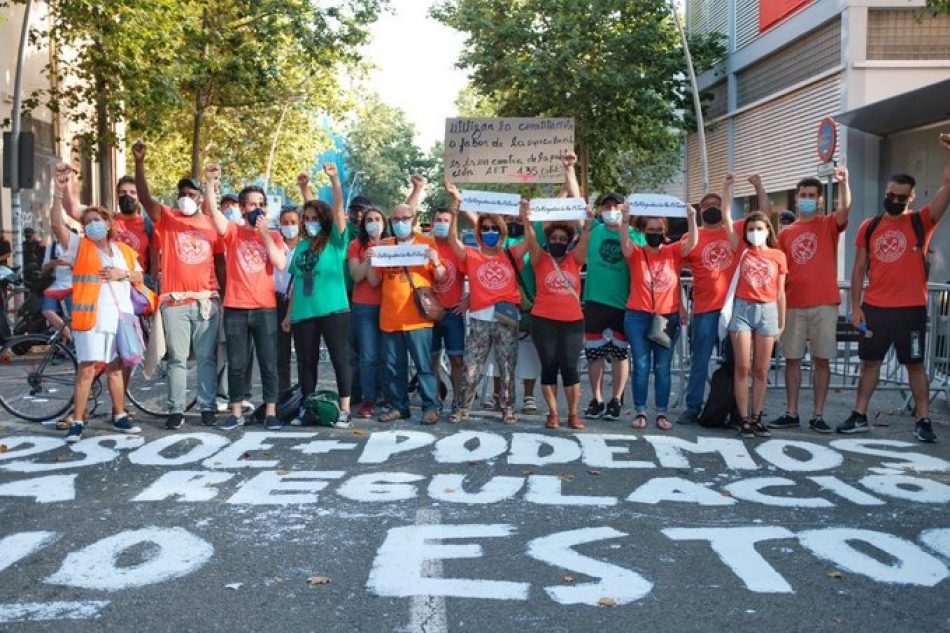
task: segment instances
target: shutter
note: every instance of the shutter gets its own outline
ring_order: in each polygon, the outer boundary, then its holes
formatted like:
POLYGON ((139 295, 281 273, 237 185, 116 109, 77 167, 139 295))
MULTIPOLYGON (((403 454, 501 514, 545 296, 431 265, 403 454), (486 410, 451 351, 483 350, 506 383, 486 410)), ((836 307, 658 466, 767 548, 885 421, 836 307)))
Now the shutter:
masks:
POLYGON ((687 33, 701 35, 716 32, 727 35, 728 0, 690 0, 688 7, 688 14, 687 33))
MULTIPOLYGON (((727 171, 728 162, 727 147, 727 121, 722 121, 706 128, 707 151, 709 166, 709 185, 710 191, 719 191, 727 171)), ((702 195, 702 170, 699 151, 698 134, 693 133, 688 136, 687 143, 687 149, 689 165, 689 176, 687 186, 687 200, 691 202, 698 202, 702 195)))
POLYGON ((764 0, 736 0, 736 51, 749 44, 759 37, 759 2, 764 0))

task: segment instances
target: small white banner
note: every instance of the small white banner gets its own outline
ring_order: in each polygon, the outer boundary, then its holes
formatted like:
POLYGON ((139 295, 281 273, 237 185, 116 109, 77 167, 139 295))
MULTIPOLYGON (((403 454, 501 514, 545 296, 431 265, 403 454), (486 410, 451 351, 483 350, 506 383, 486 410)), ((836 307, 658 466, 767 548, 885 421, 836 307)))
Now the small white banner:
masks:
POLYGON ((428 252, 430 247, 426 244, 418 244, 410 243, 387 246, 377 246, 373 248, 373 255, 371 260, 372 266, 382 268, 425 265, 429 261, 428 252))
POLYGON ((683 218, 687 217, 687 205, 676 197, 662 194, 639 193, 628 196, 629 208, 629 215, 634 216, 665 217, 672 217, 683 218))
POLYGON ((520 214, 519 204, 521 199, 519 194, 504 193, 487 191, 480 191, 462 190, 461 211, 488 214, 495 214, 516 216, 520 214))
POLYGON ((587 216, 587 202, 582 198, 536 198, 531 200, 531 211, 528 219, 534 222, 571 221, 584 221, 587 216))

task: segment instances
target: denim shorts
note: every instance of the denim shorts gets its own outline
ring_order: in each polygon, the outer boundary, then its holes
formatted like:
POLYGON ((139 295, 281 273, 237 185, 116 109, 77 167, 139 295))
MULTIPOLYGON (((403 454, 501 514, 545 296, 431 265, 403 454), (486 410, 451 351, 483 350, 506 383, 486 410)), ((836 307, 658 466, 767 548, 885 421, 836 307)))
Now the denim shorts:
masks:
POLYGON ((440 353, 445 348, 447 356, 463 356, 465 346, 465 326, 464 317, 449 310, 443 319, 434 324, 432 332, 432 346, 431 350, 433 354, 440 353))
POLYGON ((751 303, 736 297, 734 305, 732 318, 728 328, 729 332, 751 332, 756 335, 763 336, 776 336, 780 335, 778 320, 778 312, 777 303, 751 303))
POLYGON ((72 309, 72 295, 69 295, 61 301, 44 295, 42 299, 41 310, 44 311, 51 311, 55 312, 61 316, 64 316, 63 308, 61 304, 65 303, 66 308, 71 315, 72 309))

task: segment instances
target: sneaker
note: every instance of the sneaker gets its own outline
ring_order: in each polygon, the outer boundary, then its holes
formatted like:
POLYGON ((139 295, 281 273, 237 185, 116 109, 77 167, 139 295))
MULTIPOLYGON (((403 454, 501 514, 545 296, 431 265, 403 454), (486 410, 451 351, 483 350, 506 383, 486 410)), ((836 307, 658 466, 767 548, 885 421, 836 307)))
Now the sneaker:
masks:
POLYGON ((800 428, 800 420, 799 416, 792 416, 786 411, 782 416, 768 423, 768 427, 774 429, 779 429, 800 428))
POLYGON ((214 426, 216 422, 216 411, 212 410, 208 410, 204 411, 201 411, 201 424, 204 426, 214 426))
POLYGON ((123 433, 136 434, 141 432, 141 428, 135 425, 127 414, 121 414, 121 415, 113 419, 113 429, 123 433))
POLYGON ((244 420, 243 416, 239 418, 238 416, 230 415, 216 425, 217 430, 227 431, 232 430, 240 426, 244 425, 244 420))
POLYGON ((279 430, 283 428, 283 423, 276 416, 270 415, 265 417, 264 421, 264 425, 267 430, 279 430))
POLYGON ((822 416, 817 416, 811 419, 810 419, 808 424, 810 429, 816 432, 821 433, 831 433, 832 431, 831 427, 827 423, 822 416))
POLYGON ((432 425, 436 424, 439 420, 440 416, 440 412, 434 409, 424 413, 421 419, 421 424, 426 425, 432 425))
POLYGON ((175 430, 179 429, 183 426, 184 422, 184 415, 181 413, 171 413, 166 419, 165 428, 171 430, 175 430))
POLYGON ((242 409, 244 412, 248 412, 252 411, 256 408, 254 404, 248 400, 243 400, 241 403, 242 409))
POLYGON ((395 409, 391 409, 381 414, 378 418, 378 422, 388 423, 395 422, 400 420, 409 419, 411 416, 409 412, 404 413, 395 409))
POLYGON ((690 425, 698 423, 698 414, 692 411, 687 409, 677 418, 677 425, 690 425))
POLYGON ((847 420, 843 423, 837 426, 836 430, 838 433, 849 434, 860 433, 869 431, 869 424, 866 416, 853 411, 847 420))
POLYGON ((374 401, 370 400, 363 400, 358 411, 358 417, 365 419, 368 419, 372 417, 375 405, 374 401))
POLYGON ((523 404, 522 411, 523 414, 536 414, 538 411, 536 400, 534 396, 525 396, 523 400, 523 404))
POLYGON ((229 411, 230 405, 228 399, 218 397, 215 401, 215 408, 218 413, 223 413, 229 411))
POLYGON ((84 427, 83 422, 73 421, 70 426, 67 434, 65 438, 66 443, 72 444, 80 441, 84 427))
POLYGON ((595 419, 601 418, 605 410, 605 406, 604 403, 600 402, 595 399, 593 399, 585 410, 584 414, 584 418, 595 419))
POLYGON ((290 423, 291 426, 304 426, 307 421, 307 411, 301 407, 295 417, 290 423))
POLYGON ((603 419, 608 420, 619 420, 621 413, 621 404, 619 400, 613 397, 606 405, 605 410, 603 415, 603 419))
POLYGON ((351 424, 351 416, 349 412, 345 411, 341 411, 336 422, 334 424, 334 428, 341 428, 343 429, 350 428, 351 424))
POLYGON ((936 436, 932 428, 932 424, 930 418, 921 418, 916 423, 914 436, 920 441, 927 443, 932 443, 936 442, 936 436))

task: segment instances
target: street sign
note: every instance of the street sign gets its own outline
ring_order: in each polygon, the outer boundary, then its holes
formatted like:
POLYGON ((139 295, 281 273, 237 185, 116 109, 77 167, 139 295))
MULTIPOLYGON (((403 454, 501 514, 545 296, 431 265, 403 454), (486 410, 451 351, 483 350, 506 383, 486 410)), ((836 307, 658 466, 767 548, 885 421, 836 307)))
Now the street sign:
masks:
POLYGON ((817 167, 817 177, 822 178, 832 176, 836 167, 836 161, 827 162, 819 163, 817 167))
POLYGON ((837 126, 834 120, 830 117, 826 117, 820 121, 818 128, 817 143, 817 152, 820 160, 827 163, 833 159, 836 150, 837 138, 837 126))

